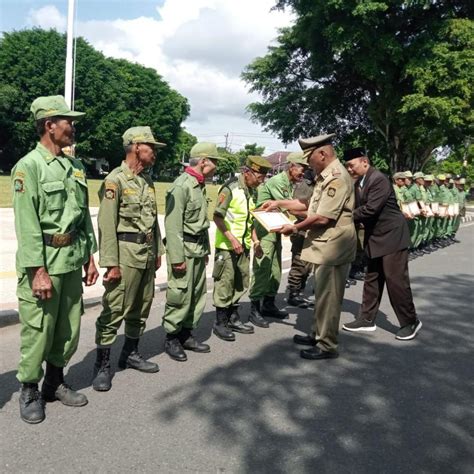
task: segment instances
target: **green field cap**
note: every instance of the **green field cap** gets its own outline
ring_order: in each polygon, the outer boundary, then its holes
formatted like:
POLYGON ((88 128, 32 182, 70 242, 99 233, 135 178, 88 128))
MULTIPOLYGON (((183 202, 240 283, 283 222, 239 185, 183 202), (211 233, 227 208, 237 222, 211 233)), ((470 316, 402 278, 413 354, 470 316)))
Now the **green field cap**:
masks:
POLYGON ((419 171, 419 172, 414 173, 413 178, 415 179, 424 178, 424 173, 419 171))
POLYGON ((405 177, 406 177, 404 172, 397 172, 395 173, 394 173, 392 177, 394 178, 392 179, 405 179, 405 177))
POLYGON ((303 152, 290 152, 286 159, 286 162, 289 163, 299 164, 304 166, 308 166, 308 164, 307 157, 306 159, 303 152))
POLYGON ((271 170, 272 166, 270 162, 266 159, 260 156, 248 156, 245 165, 252 170, 259 173, 265 174, 269 171, 271 170))
POLYGON ((408 178, 413 178, 413 173, 410 171, 408 170, 403 173, 405 173, 405 177, 408 178))
POLYGON ((58 95, 56 96, 45 96, 36 98, 31 105, 30 109, 33 114, 35 120, 39 120, 45 118, 61 116, 62 117, 72 117, 77 120, 85 115, 85 113, 71 110, 67 104, 63 96, 58 95))
POLYGON ((164 143, 158 142, 155 138, 149 126, 135 126, 137 127, 132 127, 126 130, 122 136, 123 141, 123 145, 126 146, 135 143, 139 143, 152 144, 158 147, 164 147, 167 145, 164 143))
POLYGON ((195 145, 191 148, 190 155, 191 158, 206 158, 220 160, 225 158, 218 155, 217 147, 214 143, 204 142, 200 142, 195 145))

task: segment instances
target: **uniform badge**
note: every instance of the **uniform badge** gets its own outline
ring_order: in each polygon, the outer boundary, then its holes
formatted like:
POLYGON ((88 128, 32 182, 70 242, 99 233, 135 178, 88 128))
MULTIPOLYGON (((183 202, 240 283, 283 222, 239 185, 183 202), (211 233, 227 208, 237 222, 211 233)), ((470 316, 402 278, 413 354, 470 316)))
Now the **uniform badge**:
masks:
POLYGON ((130 188, 127 188, 123 190, 123 194, 126 195, 136 195, 137 193, 138 192, 134 189, 130 188))
POLYGON ((83 171, 79 170, 75 170, 74 173, 74 177, 79 179, 82 180, 84 179, 84 175, 83 171))
POLYGON ((226 198, 226 197, 225 193, 220 193, 218 197, 218 202, 221 206, 222 205, 226 198))
POLYGON ((341 176, 341 171, 336 167, 332 169, 332 176, 337 177, 341 176))
POLYGON ((20 178, 16 178, 14 181, 14 188, 15 192, 24 192, 24 180, 20 178))
POLYGON ((109 188, 105 190, 105 198, 107 199, 114 200, 115 198, 115 189, 109 188))
POLYGON ((330 187, 329 189, 328 187, 327 195, 332 198, 333 197, 334 197, 336 193, 336 189, 332 187, 330 187))

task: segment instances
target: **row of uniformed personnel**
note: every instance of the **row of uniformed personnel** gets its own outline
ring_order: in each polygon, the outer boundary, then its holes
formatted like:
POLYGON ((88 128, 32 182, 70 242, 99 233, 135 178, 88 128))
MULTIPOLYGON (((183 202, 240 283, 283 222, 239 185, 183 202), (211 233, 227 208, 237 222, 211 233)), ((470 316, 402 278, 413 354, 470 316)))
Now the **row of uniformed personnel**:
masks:
POLYGON ((393 176, 394 188, 398 204, 408 221, 412 245, 411 249, 411 258, 423 255, 456 242, 455 236, 461 222, 461 218, 465 215, 466 204, 465 179, 460 176, 453 177, 448 174, 439 174, 436 178, 432 175, 419 172, 413 174, 409 171, 395 173, 393 176))

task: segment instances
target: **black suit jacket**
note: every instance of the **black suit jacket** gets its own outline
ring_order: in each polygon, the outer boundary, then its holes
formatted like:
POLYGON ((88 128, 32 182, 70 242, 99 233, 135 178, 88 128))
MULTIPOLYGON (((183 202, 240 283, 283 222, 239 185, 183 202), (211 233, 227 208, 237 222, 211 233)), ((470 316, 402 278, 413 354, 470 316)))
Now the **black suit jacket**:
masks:
POLYGON ((362 223, 365 229, 364 244, 367 255, 371 258, 375 258, 390 254, 410 247, 410 236, 408 226, 405 219, 398 206, 392 185, 387 177, 382 173, 371 166, 366 173, 362 188, 360 188, 360 179, 356 183, 356 206, 353 214, 355 223, 362 223))

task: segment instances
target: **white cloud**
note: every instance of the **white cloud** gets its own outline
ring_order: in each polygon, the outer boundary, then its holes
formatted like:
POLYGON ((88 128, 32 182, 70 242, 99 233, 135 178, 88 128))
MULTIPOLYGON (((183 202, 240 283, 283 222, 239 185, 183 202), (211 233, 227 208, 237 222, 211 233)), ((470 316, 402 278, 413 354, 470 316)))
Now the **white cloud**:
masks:
MULTIPOLYGON (((244 108, 258 96, 248 93, 246 86, 240 79, 240 73, 255 57, 265 54, 267 47, 278 34, 278 28, 289 25, 291 18, 290 14, 278 11, 270 11, 275 4, 274 0, 167 0, 156 8, 159 18, 141 17, 127 20, 121 19, 106 21, 79 21, 76 26, 76 33, 84 37, 95 47, 108 56, 127 59, 156 69, 161 76, 188 99, 191 106, 191 115, 185 124, 190 132, 198 136, 205 135, 206 129, 221 133, 239 131, 241 135, 248 133, 250 138, 239 137, 238 148, 242 142, 257 142, 260 134, 262 142, 272 140, 262 132, 259 126, 250 122, 244 108)), ((30 24, 46 27, 64 28, 66 20, 54 6, 46 6, 29 13, 30 24)), ((271 144, 272 150, 281 146, 278 140, 274 138, 271 144)))
POLYGON ((66 17, 62 15, 59 10, 55 6, 51 5, 47 5, 36 10, 32 9, 28 12, 27 24, 30 26, 35 26, 40 27, 44 29, 55 29, 61 31, 65 29, 67 24, 66 17))

